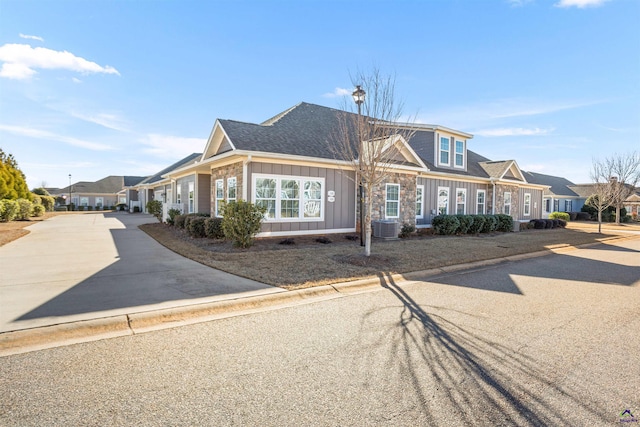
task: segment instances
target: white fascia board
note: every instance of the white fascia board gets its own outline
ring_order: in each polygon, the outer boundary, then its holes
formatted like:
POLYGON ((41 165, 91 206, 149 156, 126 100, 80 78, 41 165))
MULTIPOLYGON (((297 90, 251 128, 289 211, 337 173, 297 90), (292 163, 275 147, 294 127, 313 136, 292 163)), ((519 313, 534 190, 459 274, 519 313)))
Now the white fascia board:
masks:
POLYGON ((390 123, 388 127, 393 127, 393 126, 401 128, 413 129, 422 130, 441 131, 460 136, 464 137, 468 139, 473 139, 474 135, 469 133, 457 130, 450 128, 444 126, 431 124, 411 123, 390 123))
POLYGON ((420 177, 426 178, 456 180, 454 181, 469 182, 490 183, 493 181, 489 178, 487 178, 472 176, 465 176, 443 172, 435 171, 429 171, 420 175, 420 177))
POLYGON ((217 130, 221 131, 223 135, 223 140, 225 137, 234 151, 236 148, 226 132, 218 119, 216 120, 210 134, 206 144, 202 155, 200 161, 206 160, 206 156, 210 148, 212 149, 215 148, 216 152, 219 148, 219 144, 217 147, 212 147, 213 139, 215 135, 217 130))

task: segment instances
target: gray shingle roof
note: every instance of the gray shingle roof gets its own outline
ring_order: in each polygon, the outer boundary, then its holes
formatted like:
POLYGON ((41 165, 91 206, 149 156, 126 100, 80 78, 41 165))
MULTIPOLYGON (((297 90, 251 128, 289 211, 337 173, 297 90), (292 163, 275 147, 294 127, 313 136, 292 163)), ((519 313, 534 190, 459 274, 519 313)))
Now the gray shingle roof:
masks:
MULTIPOLYGON (((143 180, 146 177, 126 176, 109 176, 94 182, 82 181, 72 184, 72 190, 74 193, 97 194, 114 194, 120 191, 125 186, 125 183, 137 183, 143 180)), ((65 188, 58 190, 58 194, 69 193, 69 186, 65 187, 65 188)), ((132 186, 136 184, 128 184, 132 186)))
POLYGON ((523 173, 528 182, 538 184, 550 186, 550 189, 544 191, 544 195, 549 195, 573 197, 579 197, 579 194, 572 190, 569 186, 575 185, 574 183, 565 178, 561 177, 542 174, 533 172, 523 171, 523 173))
POLYGON ((144 185, 148 184, 152 184, 162 180, 162 175, 184 166, 190 163, 192 163, 200 157, 203 153, 193 153, 188 156, 165 168, 153 175, 148 177, 139 183, 144 185))

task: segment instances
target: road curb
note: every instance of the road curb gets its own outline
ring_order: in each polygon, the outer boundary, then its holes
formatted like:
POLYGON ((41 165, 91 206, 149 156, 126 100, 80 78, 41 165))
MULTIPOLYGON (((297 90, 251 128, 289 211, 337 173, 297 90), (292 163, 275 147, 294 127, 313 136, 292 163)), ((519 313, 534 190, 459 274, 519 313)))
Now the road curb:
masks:
POLYGON ((599 242, 580 245, 562 245, 536 252, 515 255, 400 274, 381 274, 380 276, 333 284, 294 290, 182 306, 145 311, 121 315, 0 333, 0 357, 73 344, 131 335, 253 313, 269 309, 283 308, 384 289, 387 284, 420 280, 439 275, 496 265, 506 262, 512 262, 585 248, 609 242, 630 240, 640 238, 636 236, 615 236, 599 242))

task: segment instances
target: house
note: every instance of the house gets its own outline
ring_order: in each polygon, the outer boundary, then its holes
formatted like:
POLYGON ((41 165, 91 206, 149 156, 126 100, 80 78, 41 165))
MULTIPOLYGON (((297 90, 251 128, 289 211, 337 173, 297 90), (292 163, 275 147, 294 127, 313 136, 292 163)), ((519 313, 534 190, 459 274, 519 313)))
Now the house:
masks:
POLYGON ((565 178, 537 173, 531 172, 525 172, 528 182, 549 186, 543 193, 543 201, 542 218, 548 218, 549 214, 553 212, 579 212, 584 204, 588 196, 584 196, 583 192, 577 189, 575 184, 565 178))
POLYGON ((63 197, 68 204, 69 198, 76 207, 86 209, 89 207, 92 209, 101 209, 114 206, 118 204, 123 204, 127 205, 138 200, 138 194, 134 191, 122 190, 131 187, 146 178, 137 176, 109 176, 94 182, 82 181, 75 183, 65 188, 53 190, 50 194, 56 197, 63 197))
MULTIPOLYGON (((267 209, 260 236, 275 236, 355 232, 358 225, 357 178, 349 160, 338 154, 336 137, 341 117, 352 113, 302 102, 260 124, 217 119, 201 155, 169 168, 138 186, 138 191, 152 188, 156 197, 159 189, 166 205, 177 203, 184 206, 187 192, 190 202, 184 211, 209 212, 213 216, 220 216, 223 203, 244 198, 267 209), (209 210, 203 208, 208 201, 209 210)), ((492 161, 470 150, 467 146, 474 135, 441 126, 411 124, 414 134, 408 141, 400 137, 392 139, 400 155, 383 183, 374 190, 372 219, 414 224, 420 227, 429 227, 433 217, 439 214, 471 214, 502 213, 510 215, 517 221, 525 221, 542 216, 543 194, 549 185, 528 181, 529 176, 519 168, 515 160, 492 161)))

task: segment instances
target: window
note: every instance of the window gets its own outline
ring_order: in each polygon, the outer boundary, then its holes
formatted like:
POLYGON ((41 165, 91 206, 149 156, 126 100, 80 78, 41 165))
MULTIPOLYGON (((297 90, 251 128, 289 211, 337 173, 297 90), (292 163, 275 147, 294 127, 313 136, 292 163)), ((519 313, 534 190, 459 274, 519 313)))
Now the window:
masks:
POLYGON ((545 212, 549 213, 550 211, 551 213, 551 199, 545 199, 545 212))
POLYGON ((96 207, 102 208, 100 207, 102 207, 104 203, 103 201, 103 197, 96 197, 96 207))
POLYGON ((486 191, 484 190, 477 190, 476 212, 476 214, 485 214, 486 198, 486 191))
POLYGON ((458 188, 456 190, 456 214, 463 215, 466 213, 466 189, 458 188))
POLYGON ((189 202, 188 209, 188 213, 193 213, 194 211, 195 196, 195 192, 194 188, 195 188, 194 182, 189 182, 188 185, 188 197, 189 199, 188 204, 189 202))
POLYGON ((120 196, 119 199, 119 204, 126 204, 126 197, 122 196, 120 196))
POLYGON ((399 208, 400 184, 386 184, 385 207, 385 218, 399 218, 399 208))
POLYGON ((254 190, 253 199, 255 204, 266 208, 265 219, 270 220, 323 220, 323 193, 324 179, 320 178, 295 177, 285 176, 276 178, 262 175, 254 175, 254 190))
POLYGON ((509 215, 511 214, 510 210, 511 206, 511 192, 504 192, 504 203, 503 214, 509 215))
POLYGON ((524 201, 523 212, 524 216, 530 216, 531 212, 531 194, 529 193, 525 193, 524 196, 524 201))
POLYGON ((445 137, 441 137, 440 140, 439 159, 439 163, 442 165, 449 165, 449 152, 450 148, 449 143, 450 143, 449 138, 445 137))
POLYGON ((438 190, 438 212, 440 215, 444 215, 448 214, 449 196, 449 188, 443 187, 439 187, 438 190))
POLYGON ((224 203, 224 183, 223 179, 217 179, 215 182, 215 216, 219 217, 222 216, 222 207, 224 203))
POLYGON ((80 206, 88 206, 88 197, 81 197, 80 200, 80 206))
POLYGON ((181 184, 178 184, 177 182, 176 189, 176 202, 177 204, 181 204, 182 203, 181 198, 181 184))
POLYGON ((461 140, 455 140, 455 166, 463 168, 464 166, 464 160, 465 142, 461 140))
POLYGON ((418 185, 417 187, 416 198, 416 218, 421 220, 424 216, 423 210, 424 208, 424 185, 418 185))
POLYGON ((553 208, 553 210, 557 212, 558 210, 559 212, 559 199, 558 201, 557 199, 553 201, 554 210, 553 208))
POLYGON ((227 202, 236 201, 237 197, 237 181, 236 177, 232 177, 227 179, 227 202))
POLYGON ((565 200, 565 212, 571 212, 572 210, 572 200, 565 200))

